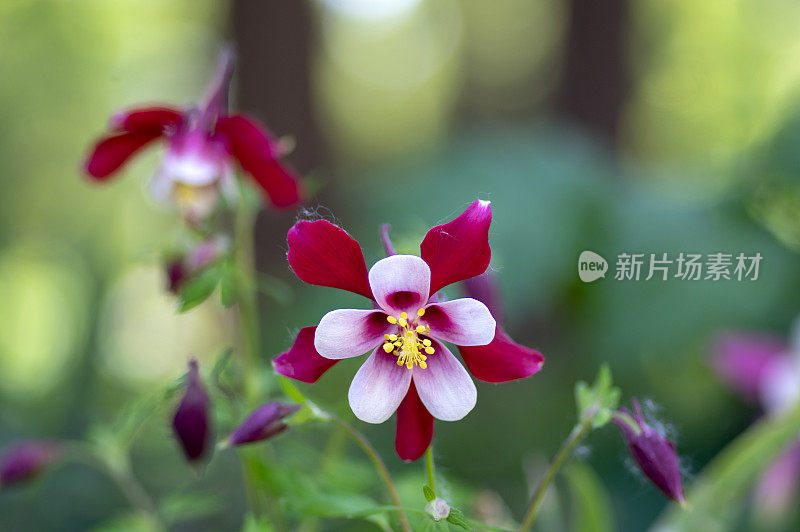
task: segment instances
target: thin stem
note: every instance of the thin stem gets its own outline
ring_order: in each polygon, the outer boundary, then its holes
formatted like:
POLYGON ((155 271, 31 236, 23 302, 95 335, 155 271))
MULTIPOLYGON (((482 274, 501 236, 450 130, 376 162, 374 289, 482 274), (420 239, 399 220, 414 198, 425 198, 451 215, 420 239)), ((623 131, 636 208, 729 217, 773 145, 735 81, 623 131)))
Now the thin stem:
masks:
POLYGON ((115 466, 83 442, 76 441, 69 444, 66 456, 77 462, 85 464, 102 472, 113 481, 130 505, 141 512, 149 518, 155 528, 160 531, 166 531, 167 527, 163 521, 156 505, 148 493, 132 474, 127 461, 121 466, 115 466))
POLYGON ((434 461, 432 449, 432 444, 427 449, 425 453, 426 471, 427 471, 428 487, 435 492, 435 476, 434 461))
POLYGON ((246 377, 245 386, 245 393, 248 404, 255 392, 251 385, 255 366, 259 353, 258 309, 255 290, 256 282, 254 244, 254 226, 256 213, 244 204, 235 213, 235 256, 237 267, 243 279, 244 289, 238 291, 237 297, 240 330, 242 336, 241 357, 246 377))
POLYGON ((522 523, 518 530, 521 532, 527 532, 531 527, 536 517, 548 487, 560 468, 563 462, 571 453, 574 448, 592 429, 591 423, 587 421, 582 421, 574 427, 554 458, 538 485, 534 493, 522 523))
MULTIPOLYGON (((237 268, 241 276, 241 285, 243 289, 238 290, 237 299, 239 322, 241 359, 244 372, 243 393, 246 407, 251 408, 260 400, 260 393, 257 366, 260 350, 259 320, 256 289, 257 283, 257 275, 255 267, 255 247, 254 228, 257 212, 243 201, 235 213, 235 257, 237 268)), ((273 503, 273 490, 268 486, 264 487, 266 494, 259 492, 259 484, 252 462, 254 458, 240 455, 240 459, 245 485, 246 496, 250 510, 257 516, 267 514, 276 530, 285 530, 286 526, 280 507, 273 503)))
MULTIPOLYGON (((399 495, 387 467, 369 441, 359 431, 337 416, 331 416, 332 420, 344 429, 347 434, 358 444, 373 463, 379 475, 383 481, 386 487, 393 505, 400 508, 402 505, 399 495)), ((411 530, 406 514, 401 509, 398 513, 402 530, 406 532, 410 532, 411 530)))

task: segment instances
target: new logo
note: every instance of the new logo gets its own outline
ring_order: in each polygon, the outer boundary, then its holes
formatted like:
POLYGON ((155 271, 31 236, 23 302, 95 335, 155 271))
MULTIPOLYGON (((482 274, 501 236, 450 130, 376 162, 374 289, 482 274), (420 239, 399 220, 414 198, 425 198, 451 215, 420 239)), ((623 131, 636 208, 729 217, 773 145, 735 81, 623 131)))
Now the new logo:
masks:
POLYGON ((578 274, 581 280, 586 283, 592 282, 600 278, 604 278, 608 269, 608 263, 603 257, 594 252, 586 250, 581 253, 578 260, 578 274))

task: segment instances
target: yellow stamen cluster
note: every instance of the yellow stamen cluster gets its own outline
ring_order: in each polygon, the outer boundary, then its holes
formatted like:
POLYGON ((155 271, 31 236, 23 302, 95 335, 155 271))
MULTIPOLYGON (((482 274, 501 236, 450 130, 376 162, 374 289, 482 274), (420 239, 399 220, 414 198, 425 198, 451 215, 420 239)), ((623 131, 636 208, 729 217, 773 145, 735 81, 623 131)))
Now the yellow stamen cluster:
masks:
MULTIPOLYGON (((392 324, 396 324, 401 327, 400 334, 384 334, 385 342, 382 347, 387 354, 392 353, 397 357, 398 366, 406 365, 407 369, 412 369, 416 363, 422 370, 427 368, 427 356, 435 352, 430 339, 420 339, 418 334, 430 334, 430 326, 417 324, 416 317, 410 320, 407 312, 402 312, 399 318, 392 316, 387 316, 387 321, 392 324)), ((425 311, 421 307, 417 312, 417 317, 422 317, 425 311)))
POLYGON ((173 199, 178 206, 186 207, 204 201, 208 201, 215 193, 215 185, 197 186, 190 185, 180 182, 174 182, 171 194, 173 199))

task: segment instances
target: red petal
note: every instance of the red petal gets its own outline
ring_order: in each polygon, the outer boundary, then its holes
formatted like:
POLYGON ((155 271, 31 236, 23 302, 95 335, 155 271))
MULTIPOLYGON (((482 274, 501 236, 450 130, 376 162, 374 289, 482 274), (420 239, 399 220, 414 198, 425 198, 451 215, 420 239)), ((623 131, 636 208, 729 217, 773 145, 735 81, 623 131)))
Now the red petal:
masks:
POLYGON ((408 462, 416 460, 423 455, 432 442, 434 431, 434 419, 424 406, 420 399, 412 379, 411 385, 405 397, 397 410, 397 419, 395 443, 396 452, 401 459, 408 462))
POLYGON ((430 293, 434 294, 444 286, 482 274, 488 267, 491 256, 491 250, 488 241, 488 233, 491 222, 491 208, 489 202, 479 200, 472 203, 459 217, 448 223, 434 227, 428 231, 421 245, 421 255, 431 268, 431 286, 430 293))
POLYGON ((540 370, 544 362, 544 357, 536 350, 517 344, 503 332, 501 328, 497 327, 493 341, 486 346, 458 346, 463 359, 470 372, 478 379, 493 383, 505 382, 530 376, 540 370))
POLYGON ((372 293, 369 285, 366 264, 359 244, 347 232, 325 220, 297 222, 289 231, 287 237, 289 249, 287 256, 290 266, 297 276, 306 283, 348 290, 372 299, 372 293))
POLYGON ((180 110, 174 108, 158 106, 158 107, 141 108, 121 111, 112 116, 111 121, 112 128, 129 132, 137 131, 160 132, 169 127, 177 127, 183 120, 183 116, 180 110))
POLYGON ((311 326, 300 330, 291 348, 287 351, 277 356, 272 362, 275 371, 281 375, 309 383, 314 383, 329 369, 339 361, 328 359, 319 354, 314 347, 314 337, 316 326, 311 326))
POLYGON ((134 132, 124 133, 104 138, 97 143, 85 164, 86 172, 95 179, 102 180, 108 177, 117 170, 132 156, 147 144, 161 136, 161 131, 154 132, 134 132))
POLYGON ((244 171, 249 173, 266 194, 274 206, 281 207, 290 207, 300 201, 301 193, 299 180, 289 168, 279 162, 275 156, 275 143, 270 134, 253 119, 240 115, 233 115, 219 118, 215 129, 227 139, 230 152, 238 161, 244 171))

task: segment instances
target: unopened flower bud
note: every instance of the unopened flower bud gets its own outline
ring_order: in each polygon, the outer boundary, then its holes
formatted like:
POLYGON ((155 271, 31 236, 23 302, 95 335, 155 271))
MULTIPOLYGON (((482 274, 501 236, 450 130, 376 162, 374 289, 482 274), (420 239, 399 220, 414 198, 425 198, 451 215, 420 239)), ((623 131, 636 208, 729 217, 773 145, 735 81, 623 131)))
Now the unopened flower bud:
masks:
POLYGON ((200 271, 213 264, 230 249, 230 239, 223 235, 219 235, 214 238, 210 238, 196 245, 185 254, 179 254, 174 256, 167 261, 164 267, 167 279, 167 286, 169 291, 174 294, 179 294, 186 282, 190 280, 200 271))
POLYGON ((633 403, 635 415, 623 407, 613 421, 620 429, 630 453, 637 465, 645 476, 663 493, 671 500, 682 505, 686 504, 682 489, 682 480, 678 457, 676 451, 675 444, 659 431, 645 423, 638 402, 634 398, 633 403))
POLYGON ((228 440, 229 445, 236 446, 268 439, 284 431, 288 426, 283 422, 283 418, 297 411, 301 407, 298 405, 291 405, 278 402, 271 402, 260 407, 253 412, 231 435, 228 440))
POLYGON ((181 257, 170 259, 165 266, 167 281, 167 287, 170 293, 178 295, 187 277, 187 274, 183 264, 183 258, 181 257))
POLYGON ((426 504, 425 509, 426 513, 437 522, 446 519, 450 513, 450 506, 445 500, 437 497, 426 504))
POLYGON ((56 460, 60 454, 60 449, 58 444, 54 442, 38 441, 24 441, 16 444, 8 448, 0 459, 0 489, 10 485, 22 483, 33 479, 44 469, 56 460))
POLYGON ((209 445, 211 423, 209 409, 209 398, 200 379, 198 364, 195 359, 190 359, 185 392, 175 413, 172 424, 174 432, 177 437, 188 460, 193 462, 202 458, 207 452, 209 445))

